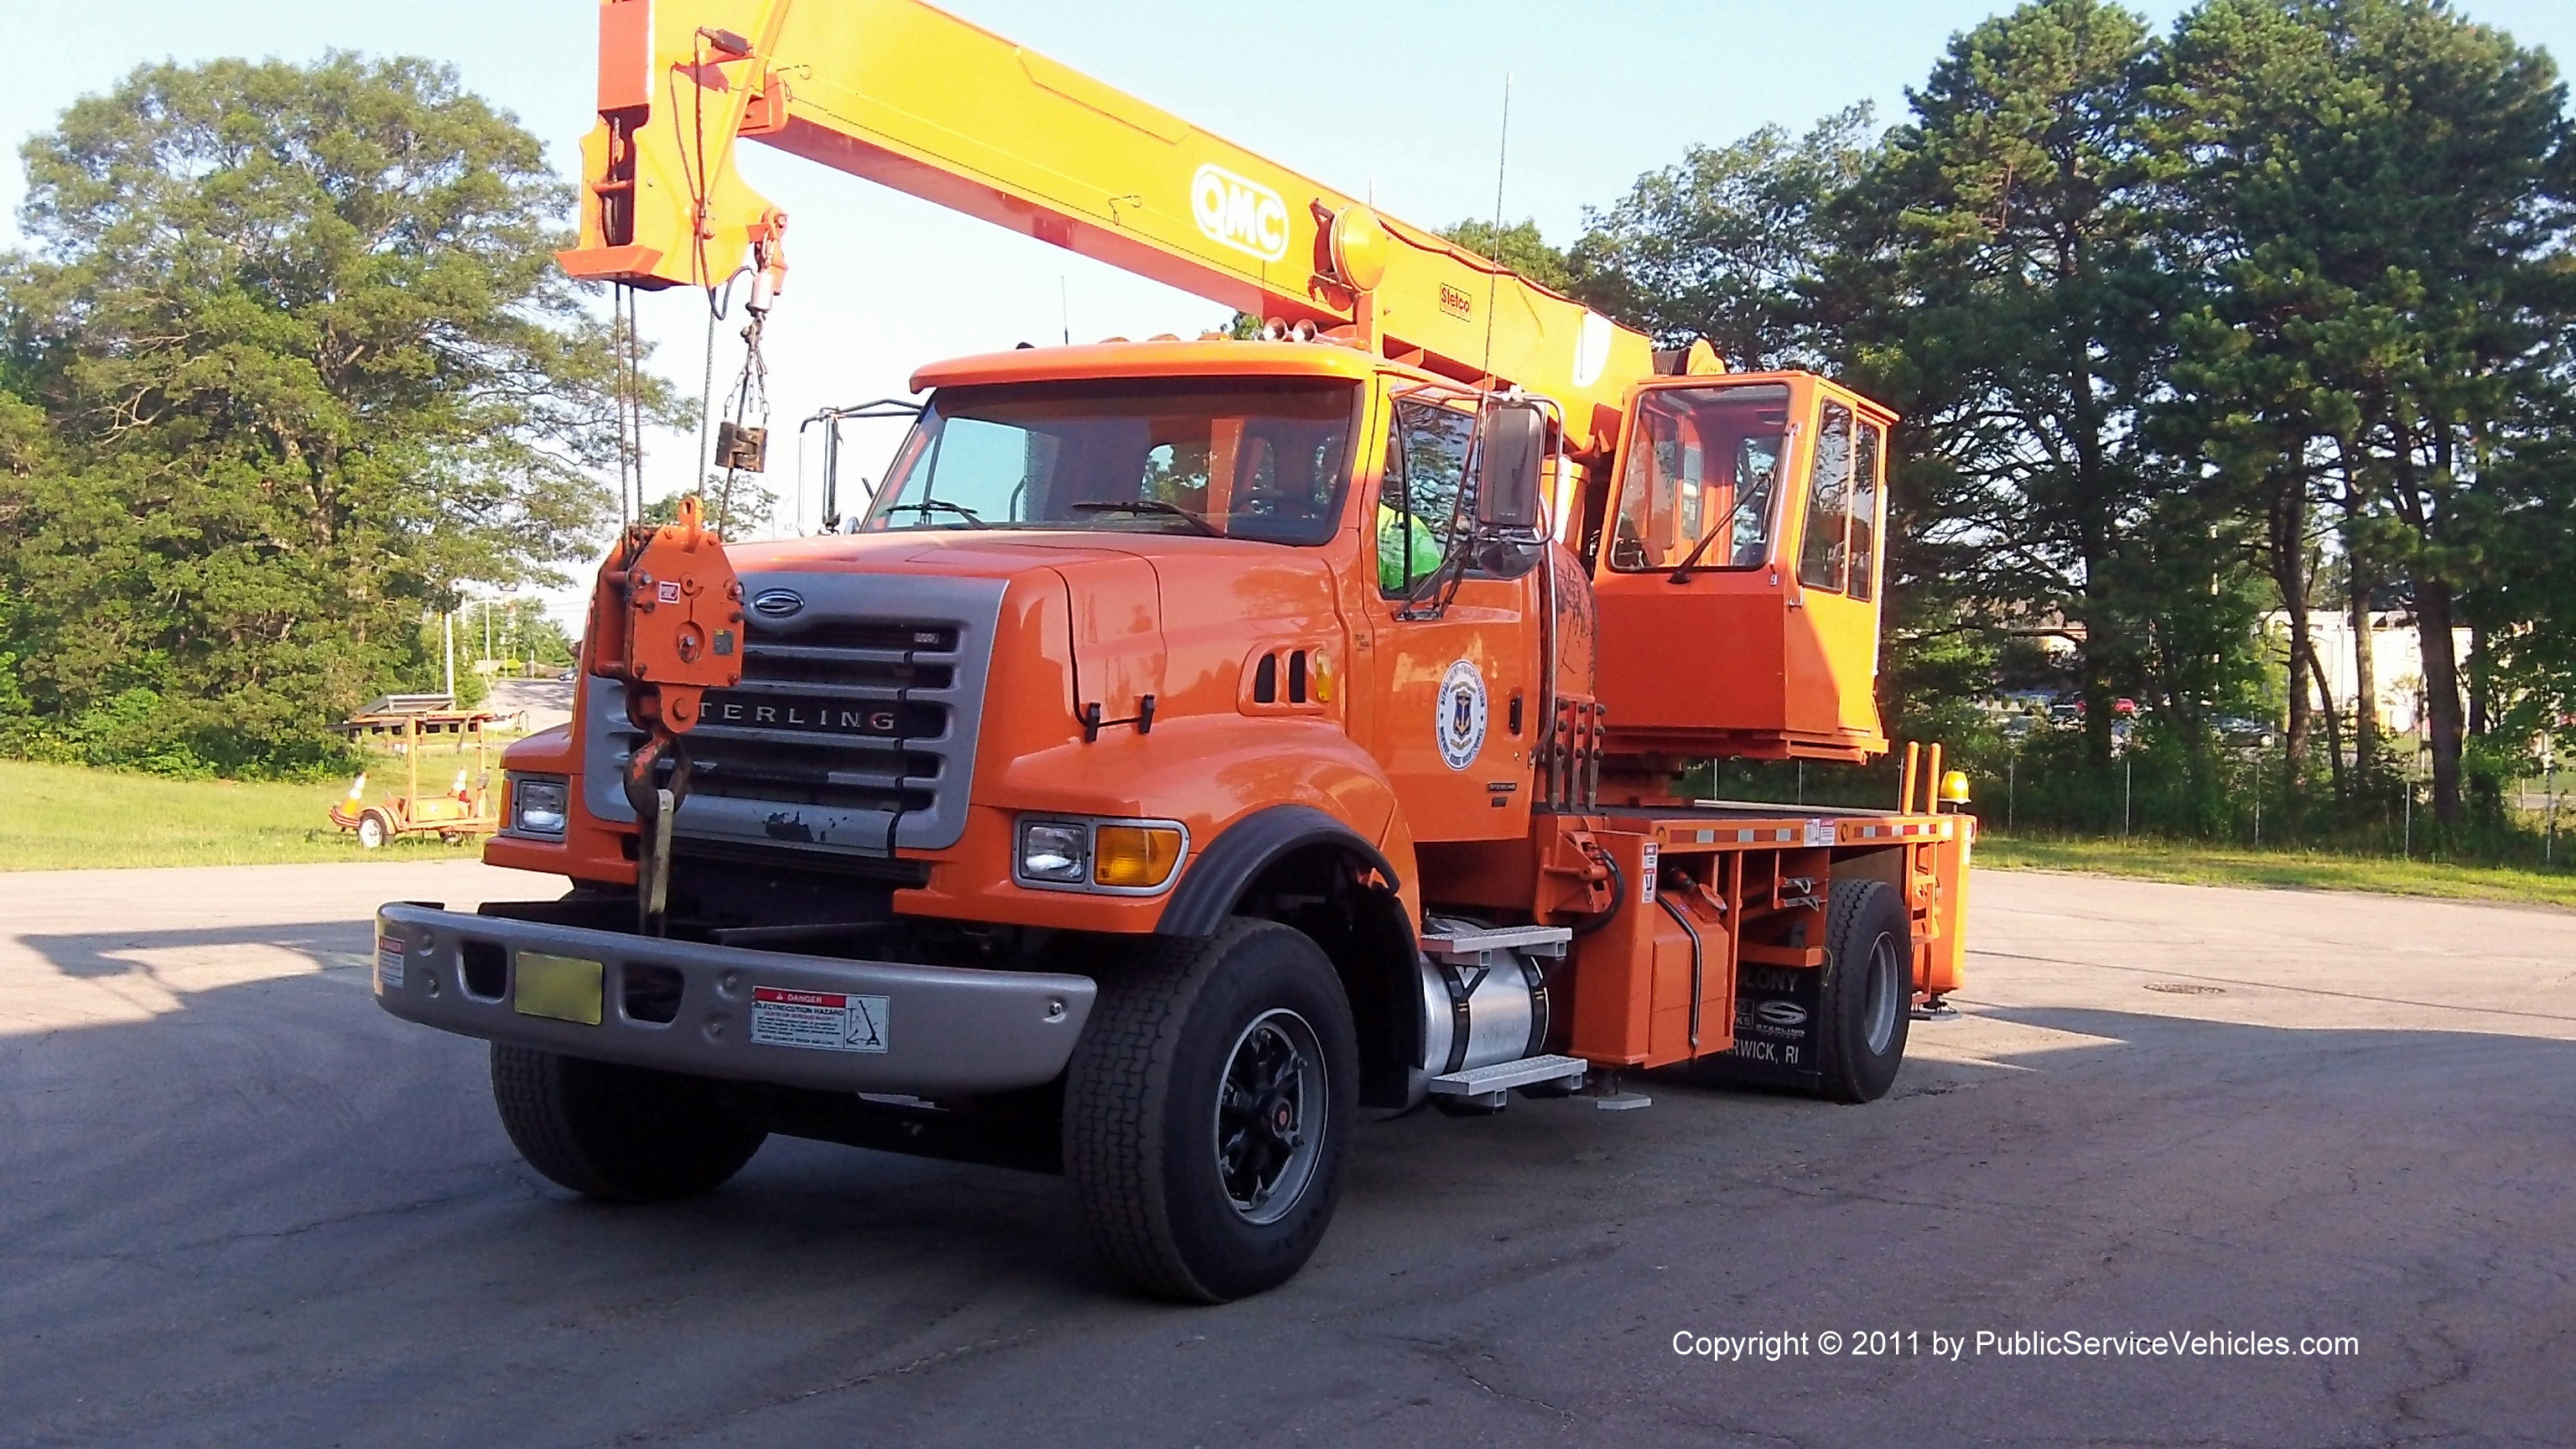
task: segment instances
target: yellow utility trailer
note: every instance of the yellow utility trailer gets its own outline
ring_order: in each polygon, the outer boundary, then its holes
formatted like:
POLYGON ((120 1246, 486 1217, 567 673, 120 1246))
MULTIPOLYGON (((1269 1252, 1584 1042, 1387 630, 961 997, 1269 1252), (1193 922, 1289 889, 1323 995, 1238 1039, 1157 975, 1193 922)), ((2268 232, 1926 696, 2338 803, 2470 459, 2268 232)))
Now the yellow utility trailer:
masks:
POLYGON ((386 696, 337 727, 357 739, 392 739, 405 767, 405 789, 370 802, 366 796, 367 774, 356 776, 347 795, 331 807, 329 817, 336 826, 353 833, 362 847, 376 850, 398 835, 434 833, 446 843, 495 832, 499 826, 496 801, 489 787, 488 728, 501 717, 488 711, 454 709, 448 695, 431 696, 386 696), (451 741, 460 763, 444 792, 423 793, 421 755, 424 744, 443 736, 451 741), (464 766, 463 757, 469 746, 474 759, 470 771, 464 766))

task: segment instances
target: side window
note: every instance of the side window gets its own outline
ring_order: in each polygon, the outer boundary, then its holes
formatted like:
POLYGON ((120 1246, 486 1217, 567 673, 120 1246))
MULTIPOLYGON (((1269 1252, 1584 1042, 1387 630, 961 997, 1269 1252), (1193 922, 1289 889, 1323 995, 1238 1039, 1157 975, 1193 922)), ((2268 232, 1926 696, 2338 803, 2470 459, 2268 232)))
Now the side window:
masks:
POLYGON ((1857 435, 1857 452, 1853 472, 1849 556, 1849 592, 1852 598, 1866 601, 1874 597, 1881 496, 1880 471, 1883 446, 1881 431, 1875 424, 1861 423, 1857 435))
POLYGON ((1442 566, 1458 534, 1473 526, 1461 495, 1475 418, 1456 410, 1427 403, 1399 403, 1390 433, 1385 475, 1376 513, 1378 569, 1382 593, 1401 597, 1442 566))
POLYGON ((1846 537, 1852 509, 1853 417, 1847 405, 1829 400, 1825 402, 1813 454, 1808 511, 1800 555, 1799 580, 1808 586, 1836 591, 1845 590, 1850 554, 1846 537))

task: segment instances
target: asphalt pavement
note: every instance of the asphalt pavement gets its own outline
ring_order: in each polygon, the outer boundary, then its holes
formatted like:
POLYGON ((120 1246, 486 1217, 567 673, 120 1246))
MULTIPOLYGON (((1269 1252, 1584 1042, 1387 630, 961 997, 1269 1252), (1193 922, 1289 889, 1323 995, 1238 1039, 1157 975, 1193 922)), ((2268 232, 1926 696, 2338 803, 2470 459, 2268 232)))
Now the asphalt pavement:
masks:
POLYGON ((526 880, 468 863, 0 875, 0 1444, 1552 1444, 1832 1446, 1987 1444, 2570 1444, 2576 1424, 2576 913, 1981 871, 1974 884, 1972 973, 1956 1019, 1922 1024, 1892 1097, 1861 1108, 1651 1078, 1647 1111, 1528 1101, 1489 1121, 1419 1115, 1365 1127, 1339 1219, 1307 1272, 1277 1293, 1221 1308, 1174 1308, 1126 1295, 1089 1258, 1060 1180, 775 1138, 726 1190, 677 1207, 614 1210, 570 1199, 519 1164, 491 1111, 482 1044, 392 1021, 367 994, 372 904, 529 895, 526 880))

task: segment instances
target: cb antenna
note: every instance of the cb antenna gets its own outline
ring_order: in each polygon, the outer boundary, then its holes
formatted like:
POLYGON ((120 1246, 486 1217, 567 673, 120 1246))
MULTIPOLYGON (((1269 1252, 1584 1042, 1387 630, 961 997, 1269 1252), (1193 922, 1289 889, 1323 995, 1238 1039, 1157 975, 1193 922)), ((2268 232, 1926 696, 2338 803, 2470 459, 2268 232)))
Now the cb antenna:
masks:
MULTIPOLYGON (((1488 245, 1499 253, 1503 223, 1505 178, 1507 170, 1509 113, 1513 77, 1508 71, 1504 78, 1501 121, 1498 139, 1496 196, 1493 226, 1488 245)), ((1501 269, 1500 257, 1487 258, 1490 264, 1488 274, 1489 288, 1484 356, 1481 367, 1488 385, 1492 383, 1491 361, 1501 269)))

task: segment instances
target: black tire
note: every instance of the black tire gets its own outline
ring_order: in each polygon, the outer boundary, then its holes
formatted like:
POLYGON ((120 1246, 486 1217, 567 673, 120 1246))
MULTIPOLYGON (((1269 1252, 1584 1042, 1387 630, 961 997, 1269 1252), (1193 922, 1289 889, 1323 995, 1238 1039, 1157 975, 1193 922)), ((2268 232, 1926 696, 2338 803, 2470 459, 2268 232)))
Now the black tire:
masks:
POLYGON ((1819 1044, 1822 1096, 1845 1103, 1868 1102, 1885 1095, 1902 1064, 1913 997, 1913 955, 1909 917, 1895 888, 1877 880, 1845 880, 1834 883, 1829 900, 1825 973, 1821 988, 1819 1044))
POLYGON ((710 1083, 690 1077, 592 1061, 496 1042, 491 1048, 491 1076, 496 1105, 508 1135, 528 1164, 549 1180, 585 1196, 623 1203, 663 1202, 704 1194, 732 1178, 764 1142, 767 1132, 722 1107, 710 1083))
POLYGON ((1188 1301, 1223 1302, 1270 1289, 1292 1277, 1316 1250, 1337 1204, 1358 1095, 1356 1036, 1349 1004, 1331 964, 1311 938, 1280 924, 1237 917, 1205 939, 1146 939, 1102 974, 1100 996, 1069 1065, 1063 1126, 1063 1164, 1089 1235, 1110 1269, 1146 1292, 1188 1301))

